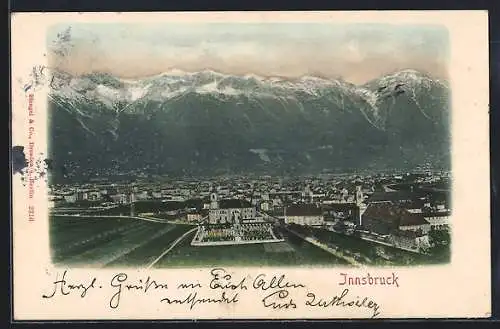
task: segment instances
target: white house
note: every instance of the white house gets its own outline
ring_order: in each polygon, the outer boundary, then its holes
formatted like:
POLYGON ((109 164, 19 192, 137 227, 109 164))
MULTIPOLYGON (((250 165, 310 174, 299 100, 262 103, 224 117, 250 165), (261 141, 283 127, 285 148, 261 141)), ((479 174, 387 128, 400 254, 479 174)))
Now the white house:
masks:
POLYGON ((202 215, 198 213, 188 213, 187 216, 187 221, 190 222, 200 222, 202 218, 202 215))
POLYGON ((285 219, 285 223, 290 224, 294 223, 300 225, 319 226, 324 224, 324 217, 322 209, 310 204, 303 204, 299 205, 293 205, 286 208, 284 215, 285 219))
POLYGON ((429 239, 428 235, 412 231, 401 231, 396 234, 390 236, 390 242, 396 247, 418 251, 419 250, 428 248, 430 246, 429 239))
POLYGON ((432 230, 445 230, 449 228, 450 224, 450 212, 448 211, 438 211, 436 212, 428 213, 424 213, 424 217, 427 222, 429 222, 430 226, 432 230))

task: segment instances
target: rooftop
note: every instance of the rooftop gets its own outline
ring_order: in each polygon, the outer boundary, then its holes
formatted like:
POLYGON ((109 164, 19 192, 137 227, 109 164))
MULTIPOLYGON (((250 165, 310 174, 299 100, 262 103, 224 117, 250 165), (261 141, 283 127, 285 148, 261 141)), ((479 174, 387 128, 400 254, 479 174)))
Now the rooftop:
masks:
POLYGON ((322 209, 310 204, 302 204, 298 205, 293 205, 286 208, 286 215, 289 216, 319 216, 323 214, 323 213, 322 209))
POLYGON ((323 205, 323 209, 327 211, 330 210, 339 211, 354 210, 358 208, 357 204, 353 203, 329 203, 331 204, 323 205))
POLYGON ((252 206, 249 202, 245 200, 235 199, 224 199, 219 201, 219 206, 221 209, 240 208, 251 208, 252 206))
POLYGON ((388 202, 386 203, 380 203, 370 204, 367 208, 363 215, 363 219, 368 218, 387 224, 392 227, 409 226, 428 224, 421 213, 411 213, 404 209, 392 204, 388 202))
POLYGON ((369 197, 367 201, 368 203, 386 201, 396 201, 394 202, 403 201, 412 201, 422 196, 423 194, 422 192, 402 191, 396 191, 392 192, 375 192, 369 197))

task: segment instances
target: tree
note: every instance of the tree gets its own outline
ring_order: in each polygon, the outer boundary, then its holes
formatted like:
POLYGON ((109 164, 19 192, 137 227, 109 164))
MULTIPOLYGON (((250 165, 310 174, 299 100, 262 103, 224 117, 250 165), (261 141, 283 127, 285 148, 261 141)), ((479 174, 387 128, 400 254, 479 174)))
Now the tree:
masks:
POLYGON ((450 257, 450 233, 446 230, 434 230, 429 232, 429 240, 431 246, 428 251, 436 261, 442 262, 449 261, 450 257))
POLYGON ((431 230, 429 233, 429 241, 431 246, 433 247, 444 246, 449 245, 451 240, 450 233, 446 230, 431 230))

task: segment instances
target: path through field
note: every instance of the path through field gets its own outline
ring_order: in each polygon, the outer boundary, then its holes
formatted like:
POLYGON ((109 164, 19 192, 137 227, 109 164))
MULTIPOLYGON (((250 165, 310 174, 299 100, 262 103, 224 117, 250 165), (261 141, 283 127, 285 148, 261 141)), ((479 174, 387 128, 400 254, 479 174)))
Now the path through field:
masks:
POLYGON ((56 265, 67 265, 98 268, 103 267, 144 267, 151 263, 152 259, 157 258, 174 241, 192 228, 192 226, 184 225, 175 225, 166 223, 147 221, 135 218, 108 217, 102 218, 77 216, 53 216, 50 223, 51 243, 53 260, 56 265))

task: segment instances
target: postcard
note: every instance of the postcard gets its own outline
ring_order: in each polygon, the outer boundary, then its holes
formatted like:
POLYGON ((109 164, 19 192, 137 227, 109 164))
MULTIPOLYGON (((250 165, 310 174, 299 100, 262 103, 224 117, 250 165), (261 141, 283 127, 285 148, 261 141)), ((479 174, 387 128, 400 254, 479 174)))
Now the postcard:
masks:
POLYGON ((490 243, 488 12, 484 11, 355 11, 335 12, 16 13, 12 15, 12 154, 13 320, 236 319, 357 319, 489 317, 491 312, 490 243))

